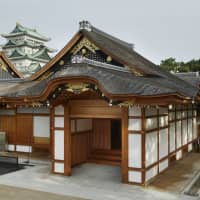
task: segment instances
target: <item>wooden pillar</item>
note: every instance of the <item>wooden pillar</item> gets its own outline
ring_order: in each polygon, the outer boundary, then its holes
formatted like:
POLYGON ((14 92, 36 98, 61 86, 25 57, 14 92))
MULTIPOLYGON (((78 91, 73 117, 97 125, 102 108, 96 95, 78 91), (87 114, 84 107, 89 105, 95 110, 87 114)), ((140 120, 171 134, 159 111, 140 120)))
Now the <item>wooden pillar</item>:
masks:
POLYGON ((64 110, 64 118, 65 122, 64 127, 64 175, 69 176, 71 175, 71 138, 70 123, 70 119, 69 114, 70 116, 69 109, 69 104, 66 104, 64 110))
POLYGON ((142 124, 141 137, 142 139, 141 144, 142 142, 141 148, 142 154, 141 158, 142 162, 141 161, 142 165, 142 185, 145 185, 146 177, 146 162, 145 164, 146 159, 145 154, 146 156, 146 150, 145 146, 146 140, 146 131, 145 133, 146 127, 146 123, 145 112, 145 108, 142 108, 142 120, 141 124, 142 122, 141 126, 142 124))
POLYGON ((122 108, 122 137, 121 136, 122 140, 122 154, 121 158, 122 160, 121 164, 122 176, 122 182, 124 183, 128 183, 128 108, 124 108, 126 107, 122 108))

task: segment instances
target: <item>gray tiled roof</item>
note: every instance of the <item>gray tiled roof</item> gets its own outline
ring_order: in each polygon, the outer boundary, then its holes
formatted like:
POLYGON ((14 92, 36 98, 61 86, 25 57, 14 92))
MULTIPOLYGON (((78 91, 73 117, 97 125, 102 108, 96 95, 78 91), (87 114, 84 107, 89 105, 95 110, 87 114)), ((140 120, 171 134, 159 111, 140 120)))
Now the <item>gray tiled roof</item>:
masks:
POLYGON ((77 64, 71 64, 62 68, 62 69, 58 71, 49 78, 42 81, 38 81, 13 83, 13 87, 11 87, 12 83, 8 83, 10 87, 9 92, 0 89, 0 96, 6 96, 13 97, 30 95, 31 96, 37 96, 42 94, 46 87, 49 82, 58 78, 64 77, 68 78, 75 77, 87 77, 91 78, 95 80, 102 85, 105 90, 109 93, 117 95, 126 95, 149 96, 153 95, 167 94, 178 93, 183 96, 195 96, 198 89, 191 86, 192 89, 189 94, 187 91, 181 93, 177 88, 176 84, 164 78, 160 77, 148 77, 134 76, 130 73, 123 72, 112 70, 100 68, 98 66, 82 63, 77 64))

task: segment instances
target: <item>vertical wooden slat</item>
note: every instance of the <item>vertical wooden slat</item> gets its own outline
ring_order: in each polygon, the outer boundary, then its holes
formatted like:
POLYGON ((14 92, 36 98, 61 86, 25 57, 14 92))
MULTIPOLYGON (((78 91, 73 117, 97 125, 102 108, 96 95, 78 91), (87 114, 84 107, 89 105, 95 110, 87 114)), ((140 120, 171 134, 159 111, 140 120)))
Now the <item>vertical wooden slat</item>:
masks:
POLYGON ((141 156, 142 162, 141 162, 142 164, 142 184, 145 184, 146 174, 146 155, 145 157, 146 151, 145 145, 146 141, 146 131, 145 133, 146 127, 146 121, 145 112, 145 108, 142 108, 142 125, 141 129, 142 127, 141 135, 142 141, 141 141, 142 143, 141 148, 142 146, 141 152, 142 150, 142 158, 141 156))
POLYGON ((128 108, 124 108, 126 107, 122 108, 122 132, 121 130, 122 138, 121 136, 122 140, 122 167, 121 165, 122 169, 122 182, 124 183, 128 183, 128 108))

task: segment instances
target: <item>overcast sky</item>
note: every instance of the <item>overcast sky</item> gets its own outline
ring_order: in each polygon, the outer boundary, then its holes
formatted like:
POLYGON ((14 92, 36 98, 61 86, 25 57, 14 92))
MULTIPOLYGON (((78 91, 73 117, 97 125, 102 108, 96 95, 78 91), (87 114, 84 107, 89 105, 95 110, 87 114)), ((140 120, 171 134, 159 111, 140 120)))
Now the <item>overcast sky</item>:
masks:
MULTIPOLYGON (((89 20, 95 26, 102 30, 130 43, 134 43, 137 51, 155 63, 159 64, 162 59, 169 57, 175 57, 178 61, 182 60, 187 61, 196 58, 200 58, 200 0, 0 0, 0 33, 9 33, 14 27, 16 22, 20 22, 21 24, 32 28, 37 28, 42 33, 52 38, 52 42, 49 42, 49 46, 60 50, 69 40, 78 29, 78 22, 82 20, 89 20)), ((1 38, 0 43, 5 43, 5 40, 1 38)))

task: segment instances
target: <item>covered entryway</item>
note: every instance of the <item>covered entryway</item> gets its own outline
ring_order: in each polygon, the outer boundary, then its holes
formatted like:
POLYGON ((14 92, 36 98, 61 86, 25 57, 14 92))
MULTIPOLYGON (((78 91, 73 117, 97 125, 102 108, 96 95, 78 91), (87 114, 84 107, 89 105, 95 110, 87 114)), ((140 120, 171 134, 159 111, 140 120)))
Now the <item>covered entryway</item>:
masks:
POLYGON ((66 103, 61 103, 53 107, 52 112, 52 118, 51 122, 52 126, 52 142, 53 148, 52 173, 59 173, 67 175, 73 174, 73 167, 74 167, 80 164, 90 162, 98 164, 103 164, 121 166, 123 172, 123 166, 122 162, 124 157, 122 151, 124 145, 123 142, 123 135, 126 129, 125 128, 127 121, 124 117, 124 108, 120 108, 119 106, 109 106, 108 103, 103 100, 70 100, 66 103))

